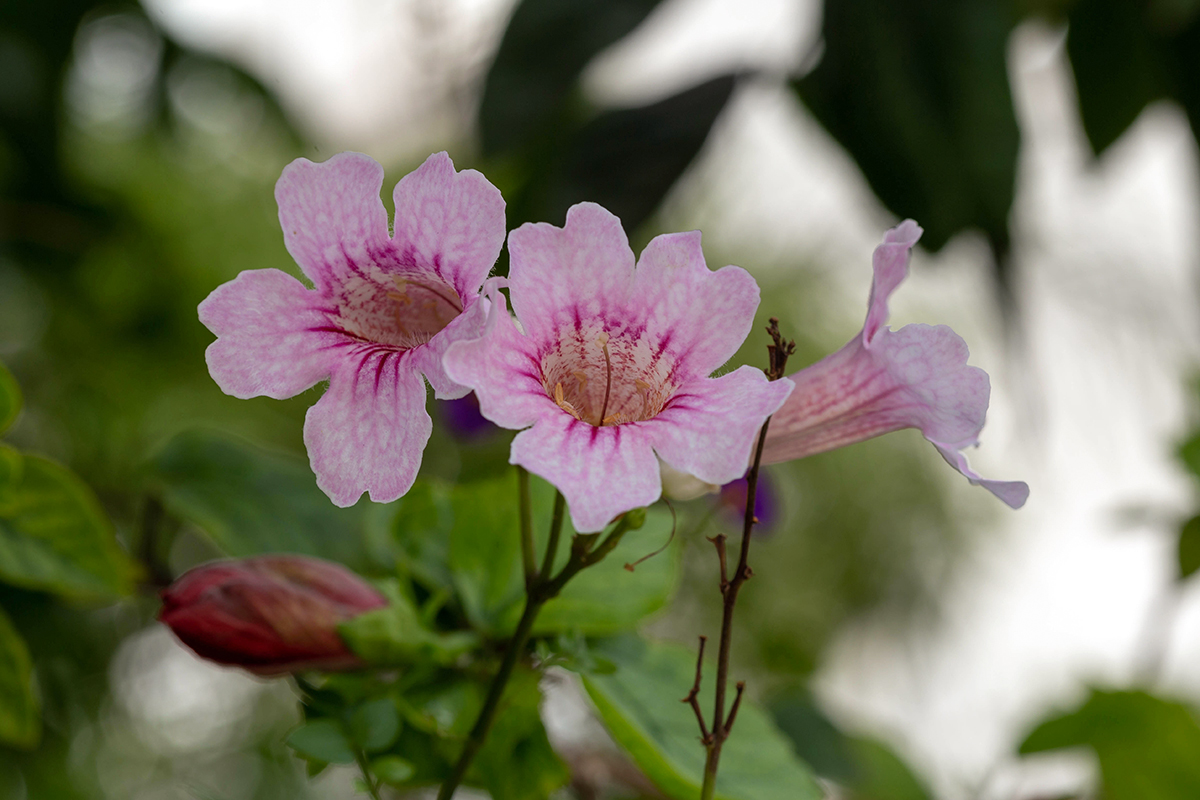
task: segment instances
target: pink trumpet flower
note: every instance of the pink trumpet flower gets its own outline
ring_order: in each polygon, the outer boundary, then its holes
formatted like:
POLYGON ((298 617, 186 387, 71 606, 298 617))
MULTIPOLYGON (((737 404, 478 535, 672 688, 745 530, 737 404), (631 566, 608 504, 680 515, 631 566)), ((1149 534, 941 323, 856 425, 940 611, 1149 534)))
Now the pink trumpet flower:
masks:
POLYGON ((865 324, 860 334, 838 351, 791 376, 797 388, 773 418, 765 443, 763 463, 775 463, 804 457, 905 428, 918 428, 948 462, 973 484, 985 487, 1013 509, 1023 506, 1030 492, 1026 482, 986 480, 969 468, 963 449, 977 445, 989 402, 990 382, 984 370, 967 365, 968 347, 949 327, 912 324, 895 331, 887 327, 888 298, 907 275, 911 249, 922 235, 922 229, 910 219, 888 231, 873 256, 874 276, 865 324))
POLYGON ((770 383, 761 370, 746 366, 714 379, 707 377, 731 357, 748 334, 760 296, 754 278, 737 266, 710 271, 704 262, 699 231, 655 237, 636 264, 619 219, 598 205, 584 202, 569 209, 563 229, 544 223, 524 225, 510 234, 510 296, 521 330, 513 321, 497 281, 488 288, 493 302, 483 337, 455 343, 446 353, 445 368, 451 378, 476 390, 483 415, 501 427, 522 430, 513 441, 510 460, 553 483, 566 497, 576 531, 598 532, 620 513, 655 502, 662 493, 658 459, 710 483, 724 484, 745 474, 760 425, 784 402, 793 387, 786 379, 770 383))
POLYGON ((389 502, 409 491, 433 426, 425 407, 425 376, 440 400, 461 397, 469 390, 448 378, 441 357, 452 342, 481 335, 488 305, 478 292, 500 253, 505 233, 504 203, 498 190, 475 170, 456 172, 446 152, 433 155, 396 185, 394 233, 389 234, 387 213, 380 198, 384 169, 365 154, 342 153, 321 164, 299 158, 286 167, 275 188, 286 247, 314 286, 312 290, 279 269, 252 270, 217 288, 199 307, 200 320, 218 337, 205 353, 211 375, 225 393, 238 397, 289 398, 328 378, 330 387, 306 415, 304 439, 318 484, 339 507, 353 505, 365 490, 373 501, 389 502))
POLYGON ((364 664, 343 642, 337 630, 338 623, 386 605, 386 599, 368 583, 339 564, 300 555, 273 555, 213 562, 191 569, 163 591, 159 619, 199 656, 218 663, 240 667, 259 675, 276 675, 307 669, 354 669, 364 664))

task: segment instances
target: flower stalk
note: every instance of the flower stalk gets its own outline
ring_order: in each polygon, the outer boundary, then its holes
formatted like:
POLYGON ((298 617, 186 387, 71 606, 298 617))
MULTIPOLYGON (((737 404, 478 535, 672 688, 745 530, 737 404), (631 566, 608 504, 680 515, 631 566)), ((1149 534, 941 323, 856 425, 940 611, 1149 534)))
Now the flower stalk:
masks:
MULTIPOLYGON (((450 800, 482 746, 498 711, 504 691, 517 663, 525 651, 538 615, 545 604, 559 594, 566 585, 578 572, 603 560, 620 542, 626 532, 641 527, 645 519, 645 510, 636 509, 623 515, 609 534, 600 541, 600 533, 578 534, 572 538, 570 559, 555 576, 551 574, 557 554, 565 512, 565 498, 557 491, 547 547, 541 569, 527 581, 526 604, 516 629, 506 648, 502 663, 490 686, 482 708, 451 774, 440 788, 436 800, 450 800)), ((528 474, 519 481, 521 513, 523 521, 530 506, 528 474)))
MULTIPOLYGON (((711 538, 718 555, 720 574, 720 588, 723 598, 722 624, 718 648, 718 661, 713 714, 711 728, 707 727, 697 699, 702 672, 705 637, 701 637, 695 681, 684 702, 691 705, 697 717, 706 754, 701 800, 713 800, 721 751, 733 728, 745 688, 744 682, 737 682, 735 698, 727 716, 725 712, 734 611, 740 588, 753 574, 748 562, 752 529, 757 520, 754 513, 758 479, 764 446, 771 420, 769 416, 762 426, 747 479, 747 496, 738 561, 731 577, 728 572, 726 538, 723 533, 711 538)), ((783 340, 776 318, 771 318, 767 331, 773 341, 768 347, 769 366, 765 371, 769 381, 782 379, 788 358, 794 351, 794 342, 783 340)))

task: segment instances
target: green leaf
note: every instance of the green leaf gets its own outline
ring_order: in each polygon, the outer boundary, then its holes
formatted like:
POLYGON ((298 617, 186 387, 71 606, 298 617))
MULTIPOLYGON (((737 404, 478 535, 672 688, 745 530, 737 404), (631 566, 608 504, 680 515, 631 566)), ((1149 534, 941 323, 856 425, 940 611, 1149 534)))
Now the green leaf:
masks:
POLYGON ((541 697, 538 673, 528 670, 520 670, 513 675, 492 728, 474 764, 474 776, 495 800, 544 800, 569 780, 569 772, 551 748, 539 712, 541 697))
MULTIPOLYGON (((679 701, 691 687, 695 672, 695 653, 681 647, 643 642, 632 636, 607 641, 595 651, 615 663, 617 670, 610 675, 584 675, 584 684, 612 737, 625 749, 646 775, 669 797, 685 800, 699 796, 705 759, 696 718, 688 705, 679 701)), ((720 800, 818 800, 823 794, 807 765, 798 759, 790 745, 764 712, 744 699, 731 735, 723 748, 716 790, 720 800)), ((712 667, 708 667, 700 696, 702 708, 712 708, 712 667)))
POLYGON ((872 739, 851 737, 849 741, 855 762, 855 776, 850 784, 855 800, 929 800, 932 796, 912 770, 896 753, 883 743, 872 739))
POLYGON ((452 490, 453 520, 450 533, 449 564, 455 586, 467 617, 477 629, 504 635, 508 610, 523 603, 524 592, 518 523, 516 478, 510 474, 496 479, 457 486, 452 490))
MULTIPOLYGON (((518 527, 516 479, 510 475, 493 480, 454 487, 452 498, 454 517, 450 534, 450 570, 465 611, 475 628, 503 637, 514 630, 523 609, 525 594, 518 527)), ((577 575, 558 597, 544 605, 534 629, 535 636, 575 631, 590 635, 609 635, 630 628, 665 605, 676 588, 680 567, 680 548, 674 545, 630 572, 623 567, 667 543, 674 521, 669 509, 658 507, 650 509, 644 526, 628 533, 607 558, 577 575)), ((555 490, 541 479, 531 480, 532 506, 538 564, 546 546, 555 490)), ((575 533, 568 518, 564 526, 555 568, 562 568, 569 556, 569 540, 575 533)))
POLYGON ((399 502, 392 523, 391 535, 398 551, 398 560, 403 570, 432 592, 453 587, 449 565, 450 533, 454 517, 450 488, 439 482, 419 480, 399 502))
POLYGON ((287 737, 286 743, 301 755, 308 758, 327 763, 347 764, 355 762, 354 750, 344 728, 334 719, 318 719, 301 725, 287 737))
POLYGON ((240 557, 272 552, 299 553, 339 561, 362 573, 372 571, 365 543, 368 528, 372 523, 372 504, 365 501, 346 509, 336 507, 316 485, 312 471, 303 459, 272 453, 235 438, 209 431, 193 430, 175 435, 150 462, 151 479, 161 489, 164 504, 170 512, 199 526, 226 555, 240 557))
POLYGON ((370 771, 376 778, 386 784, 398 787, 403 787, 417 774, 413 764, 398 756, 389 755, 374 759, 369 764, 370 771))
MULTIPOLYGON (((0 492, 0 579, 18 586, 75 596, 108 596, 129 594, 133 590, 137 568, 117 543, 112 525, 89 488, 69 470, 51 461, 33 455, 23 455, 20 460, 20 477, 6 484, 0 492)), ((0 459, 6 471, 11 468, 13 451, 9 450, 0 459)))
POLYGON ((0 362, 0 433, 6 431, 15 420, 19 413, 22 405, 22 395, 18 384, 14 377, 4 364, 0 362))
POLYGON ((32 663, 25 643, 4 612, 0 609, 0 744, 27 749, 35 748, 40 738, 41 724, 39 708, 32 691, 32 663))
POLYGON ((1200 515, 1190 519, 1181 527, 1178 545, 1178 557, 1179 579, 1184 581, 1200 569, 1200 515))
POLYGON ((401 725, 400 716, 394 703, 388 698, 380 698, 367 702, 355 709, 350 718, 349 726, 354 741, 358 743, 363 750, 369 753, 379 752, 387 749, 394 743, 400 732, 401 725))
POLYGON ((422 662, 432 662, 438 664, 451 664, 463 654, 477 647, 480 641, 475 634, 468 632, 441 634, 430 630, 423 625, 418 611, 405 597, 393 596, 389 606, 359 615, 339 625, 339 632, 346 643, 355 653, 374 666, 401 666, 422 662))
POLYGON ((569 100, 581 72, 597 53, 627 35, 657 6, 660 0, 524 0, 514 10, 486 79, 479 115, 479 124, 483 153, 490 157, 507 151, 537 146, 558 127, 569 112, 569 100))
POLYGON ((1081 118, 1093 152, 1099 155, 1129 127, 1147 104, 1167 95, 1166 66, 1163 61, 1164 52, 1148 28, 1148 12, 1144 4, 1118 0, 1085 0, 1075 4, 1068 17, 1067 48, 1075 80, 1081 118))
MULTIPOLYGON (((646 521, 640 529, 628 532, 617 547, 600 563, 581 572, 567 585, 559 596, 546 603, 533 627, 535 635, 576 632, 592 636, 607 636, 631 629, 644 619, 664 608, 676 590, 680 576, 682 547, 679 539, 671 539, 675 521, 671 511, 662 505, 647 509, 646 521), (667 549, 629 570, 624 567, 658 549, 669 542, 667 549)), ((569 549, 563 545, 560 549, 558 567, 566 564, 569 549)), ((513 616, 510 623, 514 630, 518 617, 513 616)), ((564 526, 570 530, 569 520, 564 526)))
POLYGON ((1007 41, 1014 22, 1009 5, 993 0, 929 0, 913 5, 880 0, 829 0, 825 5, 823 28, 824 55, 816 68, 794 84, 802 99, 821 123, 853 157, 876 194, 896 216, 914 218, 926 229, 921 244, 936 252, 958 231, 971 227, 981 228, 1000 257, 1007 252, 1009 239, 1007 222, 1013 198, 1019 135, 1007 74, 1007 41))
POLYGON ((1183 704, 1164 700, 1144 692, 1093 690, 1086 702, 1076 711, 1049 719, 1039 725, 1019 747, 1022 754, 1084 746, 1090 747, 1099 758, 1105 800, 1192 800, 1200 795, 1200 725, 1194 712, 1183 704))

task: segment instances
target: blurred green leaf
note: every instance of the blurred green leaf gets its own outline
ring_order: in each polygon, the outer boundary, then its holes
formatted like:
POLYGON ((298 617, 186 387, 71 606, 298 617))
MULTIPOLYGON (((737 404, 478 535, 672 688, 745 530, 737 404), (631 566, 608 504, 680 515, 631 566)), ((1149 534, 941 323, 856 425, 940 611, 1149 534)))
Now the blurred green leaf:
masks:
MULTIPOLYGON (((511 474, 494 480, 457 486, 452 490, 454 518, 450 535, 450 566, 466 615, 478 629, 502 636, 514 630, 524 606, 524 585, 518 528, 516 482, 511 474)), ((676 588, 680 567, 680 547, 675 544, 630 572, 623 567, 669 542, 674 517, 666 507, 656 507, 649 510, 647 520, 641 529, 629 532, 606 559, 576 576, 558 597, 546 603, 535 624, 534 635, 576 631, 591 635, 608 635, 630 628, 665 605, 676 588)), ((554 496, 553 487, 536 477, 531 483, 532 506, 538 564, 546 546, 554 496)), ((569 540, 575 533, 568 518, 564 526, 555 568, 561 568, 569 557, 569 540)))
POLYGON ((353 651, 373 666, 400 666, 426 661, 441 664, 449 664, 478 645, 478 637, 470 631, 442 634, 431 631, 422 624, 419 612, 410 602, 401 597, 393 597, 390 606, 361 614, 339 625, 339 633, 353 651))
MULTIPOLYGON (((23 455, 19 481, 5 485, 0 493, 0 579, 18 586, 74 596, 107 596, 128 594, 133 590, 137 568, 118 544, 112 525, 89 488, 66 468, 37 456, 23 455)), ((3 459, 11 466, 11 450, 3 459)))
POLYGON ((389 755, 374 759, 369 764, 371 773, 379 780, 386 784, 398 787, 402 787, 415 776, 416 771, 412 763, 398 756, 389 755))
POLYGON ((22 399, 20 388, 14 377, 4 364, 0 362, 0 433, 6 431, 15 420, 21 409, 22 399))
POLYGON ((1200 478, 1200 432, 1197 432, 1179 446, 1178 455, 1186 468, 1195 477, 1200 478))
POLYGON ((855 777, 849 784, 854 800, 929 800, 932 796, 912 770, 893 750, 883 743, 872 739, 851 737, 850 742, 856 769, 855 777))
POLYGON ((1044 720, 1019 746, 1022 754, 1085 746, 1095 751, 1100 764, 1104 797, 1108 800, 1192 800, 1200 795, 1200 727, 1194 712, 1183 704, 1164 700, 1144 692, 1093 690, 1087 701, 1076 711, 1044 720))
POLYGON ((399 502, 392 523, 392 536, 398 551, 398 560, 403 569, 428 590, 451 589, 453 584, 449 566, 450 531, 454 520, 449 487, 439 482, 419 480, 399 502))
POLYGON ((371 562, 365 547, 366 530, 372 519, 371 503, 364 501, 350 508, 337 508, 316 485, 312 471, 304 460, 270 452, 242 440, 209 431, 193 430, 177 434, 151 459, 150 466, 151 480, 160 488, 164 505, 171 513, 201 527, 221 550, 234 558, 273 552, 299 553, 339 561, 359 572, 371 573, 371 562))
POLYGON ((1200 569, 1200 515, 1190 519, 1181 527, 1178 545, 1178 557, 1179 579, 1183 580, 1188 578, 1200 569))
POLYGON ((738 76, 730 74, 716 77, 662 100, 642 107, 606 111, 592 119, 568 142, 560 167, 545 180, 545 199, 540 205, 541 217, 559 224, 570 205, 585 201, 597 202, 619 217, 626 231, 634 231, 650 217, 702 148, 715 121, 733 93, 738 76))
POLYGON ((474 764, 475 777, 495 800, 545 800, 557 789, 566 784, 571 775, 550 746, 539 712, 541 697, 538 673, 528 670, 520 670, 514 674, 501 702, 501 706, 492 728, 474 764))
POLYGON ((0 608, 0 744, 32 750, 37 744, 41 733, 41 720, 37 702, 32 692, 32 664, 26 644, 14 627, 6 614, 0 608))
MULTIPOLYGON (((511 474, 491 480, 456 486, 452 489, 453 519, 450 535, 449 565, 464 611, 474 627, 482 631, 503 634, 508 610, 523 603, 524 589, 518 527, 517 492, 515 479, 511 474)), ((535 514, 535 525, 543 521, 535 514)))
POLYGON ((792 741, 797 753, 819 775, 845 787, 848 800, 929 800, 931 795, 909 766, 884 743, 871 739, 846 735, 824 714, 807 693, 792 692, 771 702, 770 712, 781 731, 792 741))
POLYGON ((1147 104, 1168 94, 1163 53, 1147 26, 1147 4, 1116 0, 1084 0, 1075 4, 1070 12, 1067 33, 1067 50, 1071 63, 1083 125, 1094 153, 1099 155, 1129 127, 1147 104))
POLYGON ((1010 4, 994 0, 922 0, 898 5, 884 0, 826 0, 823 27, 824 55, 816 68, 793 85, 818 120, 855 159, 878 198, 897 216, 915 218, 926 231, 921 243, 936 252, 958 231, 975 226, 986 234, 1002 268, 1009 241, 1007 221, 1013 198, 1019 133, 1007 76, 1006 45, 1014 21, 1010 4))
MULTIPOLYGON (((692 685, 695 673, 695 653, 677 646, 644 642, 631 636, 610 640, 595 650, 616 665, 616 671, 608 675, 583 675, 585 686, 609 732, 657 787, 673 799, 690 800, 700 794, 705 756, 692 708, 680 701, 692 685)), ((824 796, 807 765, 801 762, 769 717, 751 702, 744 699, 732 734, 724 746, 716 788, 717 797, 726 800, 816 800, 824 796)), ((712 708, 713 669, 709 666, 700 696, 701 708, 712 708)))
POLYGON ((355 709, 350 718, 349 726, 353 739, 367 753, 379 752, 387 749, 394 743, 400 732, 401 725, 400 716, 393 701, 388 698, 380 698, 366 702, 355 709))
POLYGON ((632 31, 658 4, 661 0, 523 0, 514 10, 486 79, 479 115, 479 126, 484 154, 490 157, 511 150, 540 146, 547 135, 552 135, 567 112, 565 108, 581 72, 594 56, 632 31))
POLYGON ((341 764, 355 763, 354 751, 346 732, 338 721, 331 719, 318 719, 306 723, 297 728, 287 738, 286 743, 301 755, 321 762, 341 764))

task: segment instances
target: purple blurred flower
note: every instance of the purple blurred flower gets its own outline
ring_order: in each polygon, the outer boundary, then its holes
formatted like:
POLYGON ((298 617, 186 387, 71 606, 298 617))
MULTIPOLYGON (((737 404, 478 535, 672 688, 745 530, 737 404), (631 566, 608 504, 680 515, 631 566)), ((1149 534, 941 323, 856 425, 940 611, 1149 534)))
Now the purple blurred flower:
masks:
POLYGON ((440 418, 455 439, 468 442, 482 439, 498 431, 497 427, 481 414, 478 397, 472 392, 460 398, 442 401, 439 405, 440 418))
MULTIPOLYGON (((780 516, 780 504, 778 492, 768 470, 760 470, 758 478, 754 514, 758 521, 754 529, 755 534, 769 532, 780 516)), ((739 527, 743 524, 747 499, 748 483, 747 478, 740 478, 722 486, 716 500, 718 507, 730 523, 739 527)))

